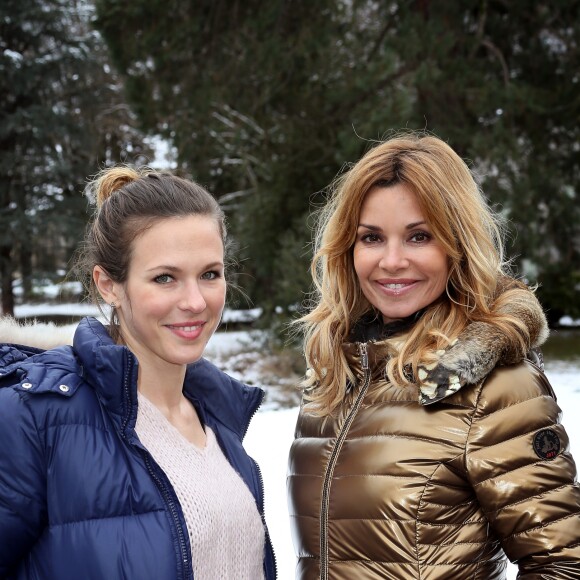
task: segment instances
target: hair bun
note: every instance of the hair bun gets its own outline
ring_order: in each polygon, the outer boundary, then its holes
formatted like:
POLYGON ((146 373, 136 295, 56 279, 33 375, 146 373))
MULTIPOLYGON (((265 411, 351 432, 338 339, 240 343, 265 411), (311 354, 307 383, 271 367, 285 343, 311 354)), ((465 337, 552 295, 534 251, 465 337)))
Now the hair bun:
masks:
POLYGON ((137 170, 127 166, 117 166, 102 170, 88 183, 85 189, 85 194, 91 203, 100 209, 105 201, 116 191, 122 188, 126 185, 143 177, 137 170))

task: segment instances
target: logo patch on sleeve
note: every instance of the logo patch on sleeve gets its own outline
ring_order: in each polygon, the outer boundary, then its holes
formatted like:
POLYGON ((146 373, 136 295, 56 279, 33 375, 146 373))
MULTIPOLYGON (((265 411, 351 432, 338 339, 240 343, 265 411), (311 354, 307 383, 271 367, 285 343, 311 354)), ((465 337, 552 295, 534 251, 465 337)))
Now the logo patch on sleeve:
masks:
POLYGON ((556 432, 551 429, 543 429, 536 433, 533 440, 533 447, 536 454, 542 459, 552 460, 557 456, 561 448, 560 440, 556 432))

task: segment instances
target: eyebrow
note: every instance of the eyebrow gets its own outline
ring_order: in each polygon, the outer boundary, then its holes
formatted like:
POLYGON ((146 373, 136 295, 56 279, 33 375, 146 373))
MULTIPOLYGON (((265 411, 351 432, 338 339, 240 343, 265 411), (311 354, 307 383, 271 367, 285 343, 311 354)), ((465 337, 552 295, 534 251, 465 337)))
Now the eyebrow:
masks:
MULTIPOLYGON (((157 270, 161 270, 169 272, 178 272, 182 270, 182 268, 176 266, 170 265, 165 265, 161 264, 148 269, 147 268, 147 272, 155 271, 157 270)), ((207 270, 217 268, 224 268, 224 262, 216 261, 209 264, 206 264, 203 269, 207 270)))
MULTIPOLYGON (((381 231, 383 229, 379 227, 374 225, 360 223, 358 226, 360 228, 364 228, 374 232, 381 231)), ((411 223, 406 226, 406 229, 409 230, 421 225, 426 225, 426 221, 425 220, 421 220, 421 221, 411 223)))

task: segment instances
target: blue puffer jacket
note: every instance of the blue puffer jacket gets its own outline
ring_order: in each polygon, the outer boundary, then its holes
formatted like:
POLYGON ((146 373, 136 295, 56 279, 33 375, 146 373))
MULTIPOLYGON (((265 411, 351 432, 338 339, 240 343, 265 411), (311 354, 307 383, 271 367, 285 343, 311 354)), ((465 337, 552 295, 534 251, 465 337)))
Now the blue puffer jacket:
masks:
MULTIPOLYGON (((137 361, 127 348, 114 344, 102 324, 88 317, 79 324, 72 346, 45 351, 12 345, 0 346, 0 543, 0 578, 26 580, 114 580, 118 579, 153 580, 192 579, 190 546, 183 513, 175 493, 165 474, 140 443, 134 429, 137 412, 137 361)), ((263 520, 263 486, 258 466, 244 451, 241 441, 264 393, 230 378, 203 359, 188 368, 184 392, 196 407, 202 422, 212 428, 226 457, 251 490, 263 520)), ((263 567, 267 580, 277 577, 273 552, 267 531, 263 567)))

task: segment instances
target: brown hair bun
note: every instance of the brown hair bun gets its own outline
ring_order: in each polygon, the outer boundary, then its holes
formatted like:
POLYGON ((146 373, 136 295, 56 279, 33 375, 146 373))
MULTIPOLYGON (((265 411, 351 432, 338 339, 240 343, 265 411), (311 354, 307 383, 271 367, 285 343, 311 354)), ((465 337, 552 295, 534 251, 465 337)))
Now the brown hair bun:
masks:
POLYGON ((105 169, 104 169, 97 174, 88 184, 86 188, 86 194, 92 204, 97 206, 97 210, 101 208, 104 202, 116 191, 122 188, 129 183, 133 182, 145 176, 147 171, 138 171, 128 166, 119 166, 105 169))

